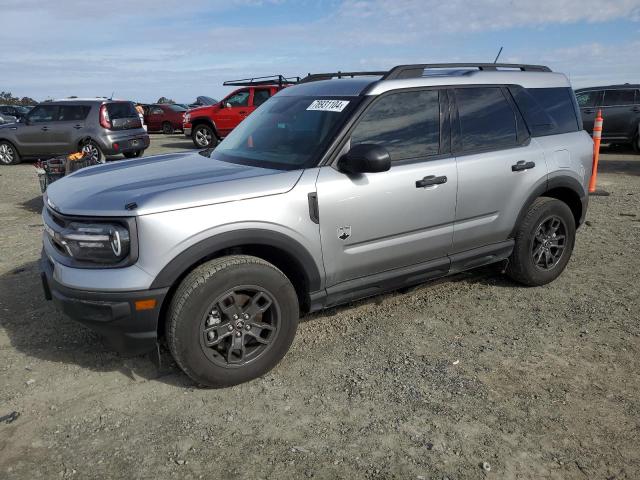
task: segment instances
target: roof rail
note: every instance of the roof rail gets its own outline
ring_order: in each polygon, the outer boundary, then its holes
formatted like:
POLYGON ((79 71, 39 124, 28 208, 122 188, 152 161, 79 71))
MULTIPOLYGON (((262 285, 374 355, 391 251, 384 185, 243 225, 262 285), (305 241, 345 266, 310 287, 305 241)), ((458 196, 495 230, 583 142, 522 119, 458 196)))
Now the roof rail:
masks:
POLYGON ((532 72, 551 72, 550 67, 539 65, 517 64, 493 63, 443 63, 439 64, 426 64, 398 65, 387 72, 381 80, 416 78, 423 77, 425 69, 443 69, 466 68, 474 68, 483 71, 497 71, 503 69, 508 69, 532 72))
POLYGON ((222 86, 245 86, 268 85, 276 85, 280 86, 296 84, 300 81, 300 77, 285 77, 282 75, 271 75, 267 76, 224 81, 222 86))
POLYGON ((309 73, 307 76, 302 78, 298 83, 304 83, 323 80, 329 80, 333 78, 353 78, 359 76, 383 76, 388 73, 385 71, 369 71, 347 72, 342 72, 338 72, 330 73, 323 73, 313 74, 309 73))

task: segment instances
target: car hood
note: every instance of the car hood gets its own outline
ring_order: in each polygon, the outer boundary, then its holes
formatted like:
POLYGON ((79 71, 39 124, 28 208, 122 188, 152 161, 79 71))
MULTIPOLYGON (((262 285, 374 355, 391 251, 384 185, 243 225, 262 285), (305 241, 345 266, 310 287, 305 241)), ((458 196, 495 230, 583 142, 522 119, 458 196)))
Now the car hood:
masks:
POLYGON ((301 170, 283 171, 229 163, 212 159, 201 152, 160 155, 126 161, 120 161, 79 170, 51 184, 47 190, 47 204, 62 214, 89 216, 125 216, 142 215, 284 193, 292 189, 302 174, 301 170))

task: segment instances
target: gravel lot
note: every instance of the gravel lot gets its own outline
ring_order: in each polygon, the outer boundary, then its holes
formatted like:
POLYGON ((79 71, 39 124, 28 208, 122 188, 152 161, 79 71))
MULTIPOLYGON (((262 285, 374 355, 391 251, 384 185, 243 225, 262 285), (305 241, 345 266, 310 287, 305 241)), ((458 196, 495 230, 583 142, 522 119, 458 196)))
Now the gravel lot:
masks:
MULTIPOLYGON (((99 337, 56 312, 42 296, 36 261, 40 253, 41 200, 33 165, 0 168, 0 373, 0 417, 15 411, 21 415, 14 421, 0 423, 0 478, 124 478, 268 478, 539 479, 640 479, 640 255, 640 157, 621 150, 608 150, 602 159, 599 185, 612 195, 592 197, 586 225, 578 231, 575 252, 566 272, 550 286, 524 289, 508 281, 494 266, 463 274, 400 293, 390 294, 304 318, 291 351, 279 366, 260 380, 225 390, 198 389, 179 371, 163 348, 159 365, 150 357, 123 359, 103 345, 99 337)), ((153 135, 149 154, 193 148, 182 136, 153 135)))

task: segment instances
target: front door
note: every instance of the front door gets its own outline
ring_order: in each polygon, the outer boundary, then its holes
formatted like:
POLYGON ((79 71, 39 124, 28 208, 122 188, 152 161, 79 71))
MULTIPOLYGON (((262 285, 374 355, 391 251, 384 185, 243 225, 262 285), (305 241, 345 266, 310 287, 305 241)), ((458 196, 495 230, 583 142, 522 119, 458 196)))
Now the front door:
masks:
POLYGON ((40 155, 44 156, 53 154, 52 147, 52 129, 58 118, 59 107, 55 105, 50 105, 42 104, 35 107, 29 114, 24 123, 18 124, 16 132, 16 145, 21 154, 27 156, 40 155))
POLYGON ((457 207, 453 241, 453 253, 459 253, 501 242, 507 239, 522 206, 537 182, 546 180, 547 168, 542 149, 530 141, 521 116, 506 91, 499 87, 468 87, 455 89, 455 98, 459 119, 452 123, 454 150, 456 154, 458 177, 457 207))
POLYGON ((228 135, 242 120, 248 116, 251 110, 249 101, 250 99, 250 89, 244 89, 234 93, 222 101, 223 107, 217 112, 215 121, 219 133, 223 136, 228 135))
POLYGON ((448 120, 445 108, 440 106, 439 97, 446 95, 436 88, 385 94, 374 100, 349 134, 350 146, 366 143, 382 145, 389 151, 392 161, 391 169, 385 173, 347 174, 328 166, 320 169, 317 181, 317 190, 322 248, 328 287, 347 281, 426 262, 435 259, 444 259, 451 248, 457 185, 456 162, 448 155, 448 142, 443 130, 448 134, 448 120))

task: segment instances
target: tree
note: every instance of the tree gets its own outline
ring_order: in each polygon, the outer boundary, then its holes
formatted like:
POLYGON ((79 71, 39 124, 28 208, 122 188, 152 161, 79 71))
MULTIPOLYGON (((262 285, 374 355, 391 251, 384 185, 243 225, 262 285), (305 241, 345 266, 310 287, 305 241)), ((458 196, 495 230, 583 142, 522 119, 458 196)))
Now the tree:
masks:
POLYGON ((0 104, 15 105, 34 105, 38 103, 37 101, 29 97, 21 97, 23 98, 14 97, 10 92, 0 91, 0 104))
POLYGON ((158 99, 157 104, 171 104, 175 103, 174 100, 168 98, 163 96, 158 99))

